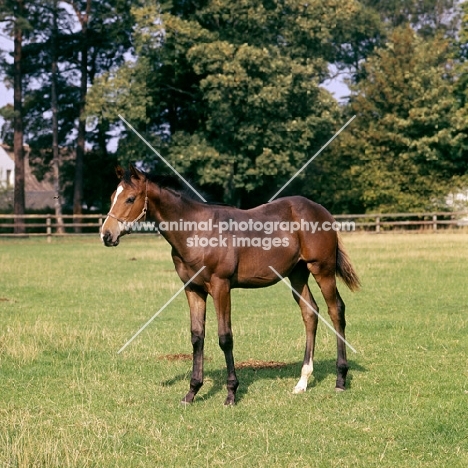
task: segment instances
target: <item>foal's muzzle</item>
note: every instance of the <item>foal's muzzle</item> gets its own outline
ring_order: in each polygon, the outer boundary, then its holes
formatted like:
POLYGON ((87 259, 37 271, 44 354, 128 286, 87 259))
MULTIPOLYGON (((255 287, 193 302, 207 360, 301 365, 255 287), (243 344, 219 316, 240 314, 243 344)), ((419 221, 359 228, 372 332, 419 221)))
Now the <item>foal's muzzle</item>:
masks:
POLYGON ((116 247, 119 243, 119 237, 118 237, 114 240, 113 241, 113 237, 110 231, 108 230, 107 230, 102 233, 102 240, 105 246, 110 247, 116 247))

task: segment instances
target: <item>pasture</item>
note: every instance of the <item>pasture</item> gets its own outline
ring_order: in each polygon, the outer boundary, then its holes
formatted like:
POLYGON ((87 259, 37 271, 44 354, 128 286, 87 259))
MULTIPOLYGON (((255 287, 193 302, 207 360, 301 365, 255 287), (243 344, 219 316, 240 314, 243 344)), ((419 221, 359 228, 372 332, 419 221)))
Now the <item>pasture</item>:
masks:
MULTIPOLYGON (((161 239, 135 235, 124 238, 117 249, 103 248, 98 237, 54 239, 50 245, 43 239, 0 240, 0 467, 267 467, 468 467, 468 235, 464 233, 383 235, 357 234, 344 236, 344 242, 364 287, 352 295, 341 282, 339 288, 347 307, 347 339, 358 352, 349 351, 348 391, 335 393, 336 341, 330 331, 319 322, 314 371, 306 393, 294 396, 291 391, 299 378, 305 338, 299 309, 284 283, 262 290, 233 290, 234 350, 240 383, 237 406, 224 407, 226 373, 223 354, 217 344, 215 315, 210 301, 207 316, 205 383, 192 406, 184 407, 179 402, 188 389, 192 362, 185 356, 191 353, 188 307, 183 293, 120 355, 116 351, 181 287, 170 258, 170 246, 161 239)), ((327 318, 326 308, 314 282, 309 283, 323 315, 327 318)))

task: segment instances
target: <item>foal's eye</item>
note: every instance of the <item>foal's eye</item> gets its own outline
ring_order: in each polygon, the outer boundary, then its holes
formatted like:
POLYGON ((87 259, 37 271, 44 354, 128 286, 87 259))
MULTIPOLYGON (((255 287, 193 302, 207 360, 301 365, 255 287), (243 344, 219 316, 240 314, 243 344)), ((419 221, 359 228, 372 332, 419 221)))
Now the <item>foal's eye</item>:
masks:
POLYGON ((135 200, 135 198, 136 197, 132 196, 128 198, 127 197, 126 203, 129 204, 133 204, 135 200))

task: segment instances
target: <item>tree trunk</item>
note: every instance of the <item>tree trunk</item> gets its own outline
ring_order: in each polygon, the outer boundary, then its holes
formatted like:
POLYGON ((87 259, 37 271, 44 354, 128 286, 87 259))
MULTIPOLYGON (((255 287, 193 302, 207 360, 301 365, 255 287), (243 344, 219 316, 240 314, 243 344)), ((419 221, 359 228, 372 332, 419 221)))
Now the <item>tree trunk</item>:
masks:
POLYGON ((57 233, 62 234, 64 231, 62 212, 60 182, 60 158, 58 138, 58 108, 57 85, 57 64, 58 60, 57 55, 57 35, 58 31, 57 20, 57 0, 55 0, 53 7, 53 25, 51 41, 52 56, 51 75, 51 97, 52 119, 52 135, 53 139, 52 143, 53 159, 54 186, 55 196, 54 195, 55 202, 54 204, 57 227, 57 233))
MULTIPOLYGON (((73 214, 77 217, 73 218, 75 223, 81 223, 82 206, 84 191, 84 186, 83 182, 86 133, 86 123, 84 115, 86 101, 88 78, 88 23, 91 6, 91 0, 87 0, 86 5, 86 11, 83 15, 79 10, 78 5, 74 5, 78 17, 81 24, 81 46, 80 69, 81 78, 80 81, 80 91, 79 114, 78 130, 76 151, 74 188, 73 214)), ((75 232, 81 232, 81 227, 75 227, 75 232)))
POLYGON ((229 179, 225 182, 224 186, 223 195, 223 202, 231 206, 240 207, 241 199, 239 191, 235 188, 234 183, 234 177, 236 168, 234 162, 230 166, 230 175, 229 179))
MULTIPOLYGON (((14 29, 14 67, 13 71, 14 91, 14 148, 15 170, 14 197, 14 215, 24 215, 25 211, 25 160, 23 140, 24 140, 23 132, 22 85, 22 46, 23 34, 21 25, 21 19, 24 9, 23 0, 18 0, 17 5, 18 9, 14 29)), ((16 217, 14 223, 14 232, 18 234, 25 234, 25 229, 24 218, 16 217)))

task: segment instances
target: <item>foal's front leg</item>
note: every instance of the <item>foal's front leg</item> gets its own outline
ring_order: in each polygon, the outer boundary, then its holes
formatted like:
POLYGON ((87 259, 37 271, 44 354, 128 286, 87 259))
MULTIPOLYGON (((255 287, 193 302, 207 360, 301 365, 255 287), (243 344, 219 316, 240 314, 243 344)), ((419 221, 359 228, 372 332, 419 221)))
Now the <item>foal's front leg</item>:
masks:
POLYGON ((192 374, 190 382, 190 390, 182 400, 181 403, 185 404, 192 403, 196 395, 203 384, 203 369, 205 329, 206 305, 206 301, 207 293, 201 290, 195 289, 190 286, 185 289, 190 309, 191 325, 191 339, 193 347, 193 365, 192 374))
POLYGON ((227 370, 227 389, 228 393, 224 405, 235 405, 235 396, 239 384, 235 370, 233 352, 233 336, 231 324, 231 306, 230 285, 228 280, 217 279, 212 281, 212 294, 218 322, 218 327, 219 347, 224 351, 227 370))

